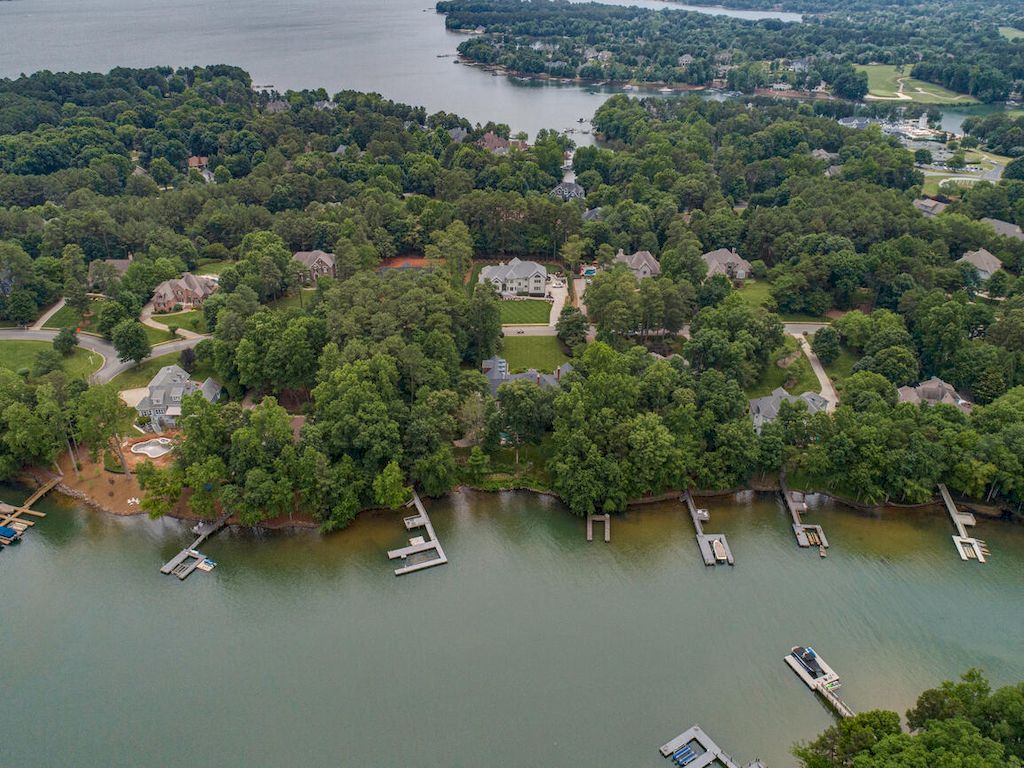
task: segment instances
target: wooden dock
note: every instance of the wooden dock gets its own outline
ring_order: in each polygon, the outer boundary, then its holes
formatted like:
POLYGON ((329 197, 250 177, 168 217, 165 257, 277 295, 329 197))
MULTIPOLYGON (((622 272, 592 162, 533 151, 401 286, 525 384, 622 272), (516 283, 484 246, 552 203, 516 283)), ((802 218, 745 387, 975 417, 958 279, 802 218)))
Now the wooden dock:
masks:
POLYGON ((686 491, 680 499, 687 505, 696 533, 696 539, 705 565, 710 566, 727 563, 734 566, 734 558, 725 535, 720 533, 708 534, 703 531, 703 523, 709 521, 709 514, 708 510, 697 507, 690 492, 686 491))
POLYGON ((836 692, 841 685, 838 674, 819 656, 815 656, 824 673, 821 677, 813 678, 804 666, 798 661, 793 652, 783 657, 786 662, 811 690, 819 694, 833 709, 839 716, 844 718, 853 717, 855 713, 849 705, 838 696, 836 692))
POLYGON ((35 521, 25 517, 46 518, 46 513, 31 509, 32 505, 60 483, 63 478, 59 476, 48 481, 34 491, 22 505, 17 507, 0 502, 0 527, 9 528, 17 532, 16 538, 0 537, 0 545, 9 545, 22 538, 23 534, 35 525, 35 521))
MULTIPOLYGON (((740 768, 730 755, 724 752, 698 725, 695 725, 660 747, 659 752, 666 758, 672 758, 677 765, 684 765, 688 768, 705 768, 713 765, 728 768, 740 768)), ((746 764, 745 768, 765 768, 759 759, 746 764)))
POLYGON ((174 575, 183 580, 193 573, 207 557, 197 550, 207 539, 226 525, 231 513, 226 513, 216 520, 201 522, 193 529, 197 537, 190 546, 183 549, 169 561, 160 568, 160 572, 166 575, 174 575))
POLYGON ((587 536, 587 542, 593 541, 593 522, 600 522, 604 524, 604 542, 610 542, 610 514, 602 514, 600 515, 588 515, 586 524, 587 536))
POLYGON ((821 526, 805 524, 802 519, 802 514, 807 512, 807 506, 802 493, 791 491, 785 481, 785 474, 780 473, 780 487, 782 495, 792 519, 792 527, 799 546, 803 548, 818 547, 820 556, 825 557, 830 544, 821 526))
POLYGON ((438 565, 447 563, 448 559, 436 535, 428 515, 417 493, 413 489, 413 498, 405 507, 415 506, 418 514, 404 517, 404 523, 407 530, 413 530, 421 527, 426 531, 427 537, 418 536, 411 538, 409 546, 394 550, 387 551, 389 559, 400 559, 405 560, 410 557, 422 555, 428 555, 422 558, 416 558, 416 562, 395 569, 394 574, 398 576, 438 565))
POLYGON ((973 514, 959 511, 952 499, 945 485, 941 482, 938 487, 946 508, 958 533, 952 537, 958 553, 963 561, 974 560, 980 563, 985 563, 990 553, 985 542, 979 539, 968 536, 966 526, 976 526, 976 520, 973 514))

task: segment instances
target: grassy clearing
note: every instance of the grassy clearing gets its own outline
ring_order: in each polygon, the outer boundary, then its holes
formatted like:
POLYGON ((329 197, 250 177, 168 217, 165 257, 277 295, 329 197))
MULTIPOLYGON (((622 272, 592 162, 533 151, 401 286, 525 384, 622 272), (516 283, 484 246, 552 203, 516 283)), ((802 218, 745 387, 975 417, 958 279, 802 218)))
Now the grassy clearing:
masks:
POLYGON ((500 303, 501 321, 503 325, 548 324, 552 307, 551 303, 547 301, 530 299, 522 299, 518 300, 505 300, 500 303))
POLYGON ((99 310, 106 299, 91 299, 89 309, 85 317, 81 317, 77 311, 67 304, 59 310, 42 326, 47 329, 61 329, 67 327, 75 327, 85 332, 95 332, 91 327, 95 321, 99 310))
POLYGON ((772 353, 772 361, 759 382, 745 390, 748 398, 765 397, 778 387, 783 387, 793 395, 798 395, 806 391, 819 392, 819 385, 808 360, 802 352, 796 339, 787 336, 783 345, 772 353), (779 367, 776 362, 800 350, 800 356, 785 368, 779 367))
POLYGON ((144 325, 147 338, 151 346, 153 346, 179 338, 168 331, 164 331, 144 325))
POLYGON ((1002 26, 998 28, 1000 35, 1009 40, 1016 40, 1024 38, 1024 30, 1017 29, 1013 27, 1006 26, 1002 26))
MULTIPOLYGON (((747 280, 740 289, 736 291, 750 306, 767 306, 773 311, 777 311, 774 299, 771 295, 771 284, 765 281, 747 280)), ((823 322, 828 320, 823 316, 798 313, 780 313, 780 317, 787 322, 823 322)))
POLYGON ((513 336, 504 338, 502 355, 508 362, 511 372, 518 372, 533 368, 543 372, 551 372, 569 359, 564 352, 557 337, 551 336, 513 336))
MULTIPOLYGON (((52 343, 41 341, 0 341, 0 367, 15 371, 24 368, 31 368, 37 354, 41 351, 52 348, 52 343)), ((80 347, 75 349, 72 355, 64 360, 64 369, 69 376, 77 378, 86 378, 102 366, 102 356, 80 347)))
POLYGON ((174 325, 197 333, 204 334, 208 333, 203 312, 200 310, 192 310, 184 312, 158 315, 154 315, 153 319, 158 322, 169 326, 174 325))
POLYGON ((832 381, 837 392, 841 392, 843 387, 843 383, 853 372, 853 366, 859 361, 861 356, 855 352, 843 346, 838 358, 830 364, 825 366, 826 372, 832 381))
POLYGON ((316 289, 314 288, 302 288, 301 293, 297 291, 287 294, 281 298, 266 304, 271 308, 277 310, 289 309, 293 307, 308 307, 310 300, 316 289))
POLYGON ((964 178, 963 174, 945 175, 926 176, 924 184, 922 188, 925 195, 936 195, 940 193, 955 195, 959 190, 958 188, 963 188, 973 186, 980 177, 975 180, 964 178), (955 181, 948 181, 952 179, 958 179, 955 181))
POLYGON ((201 261, 194 274, 203 275, 219 275, 222 270, 233 262, 226 260, 211 260, 207 261, 201 261))
MULTIPOLYGON (((147 386, 149 382, 163 366, 178 364, 180 353, 171 353, 149 358, 138 366, 121 373, 112 380, 119 390, 130 389, 147 386)), ((194 380, 202 381, 213 374, 212 370, 198 364, 191 375, 194 380)))
POLYGON ((894 65, 872 64, 874 65, 856 65, 857 70, 867 72, 868 80, 869 96, 885 99, 896 100, 899 92, 899 80, 903 81, 903 95, 908 98, 899 100, 933 104, 965 104, 976 103, 976 99, 964 94, 958 94, 941 86, 909 77, 909 68, 905 68, 901 74, 894 65))

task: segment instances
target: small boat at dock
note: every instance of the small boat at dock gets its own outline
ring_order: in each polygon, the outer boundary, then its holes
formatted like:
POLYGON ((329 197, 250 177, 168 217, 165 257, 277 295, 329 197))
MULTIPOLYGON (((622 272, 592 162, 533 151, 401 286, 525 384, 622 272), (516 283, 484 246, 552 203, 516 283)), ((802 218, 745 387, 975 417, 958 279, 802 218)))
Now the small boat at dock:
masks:
POLYGON ((715 557, 718 562, 725 562, 727 559, 727 554, 725 548, 720 539, 714 539, 711 543, 713 552, 715 557))

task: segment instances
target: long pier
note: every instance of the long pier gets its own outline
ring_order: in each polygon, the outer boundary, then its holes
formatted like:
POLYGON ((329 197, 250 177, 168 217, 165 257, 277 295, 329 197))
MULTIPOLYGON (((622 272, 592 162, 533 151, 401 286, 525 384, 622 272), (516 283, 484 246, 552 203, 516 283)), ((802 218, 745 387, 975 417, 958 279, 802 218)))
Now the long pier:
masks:
MULTIPOLYGON (((697 724, 661 746, 659 750, 663 757, 670 758, 675 765, 687 768, 705 768, 714 764, 728 768, 739 768, 738 764, 713 741, 697 724)), ((746 764, 745 768, 765 768, 759 759, 746 764)))
POLYGON ((706 534, 703 529, 703 523, 709 521, 709 513, 707 509, 698 508, 695 503, 690 492, 686 490, 681 499, 687 506, 696 531, 696 539, 706 566, 712 566, 723 563, 734 565, 734 558, 725 535, 720 533, 706 534))
POLYGON ((836 712, 839 716, 844 718, 853 717, 855 713, 849 705, 838 696, 836 692, 841 685, 838 674, 818 655, 813 654, 824 674, 818 677, 813 677, 803 665, 797 659, 793 651, 783 658, 786 662, 811 690, 819 694, 836 712))
POLYGON ((588 542, 593 541, 593 522, 600 522, 604 524, 604 542, 610 542, 610 514, 602 514, 600 515, 588 515, 586 524, 587 538, 588 542))
POLYGON ((16 532, 14 536, 0 536, 0 545, 9 545, 22 538, 23 534, 36 523, 32 520, 28 519, 24 516, 40 518, 46 518, 46 513, 31 509, 31 506, 62 481, 63 477, 59 476, 48 481, 34 491, 26 501, 19 507, 0 502, 0 527, 16 532))
POLYGON ((231 513, 226 513, 214 521, 200 522, 194 529, 197 537, 190 546, 183 549, 173 558, 160 568, 160 572, 166 575, 174 575, 183 580, 193 573, 208 558, 197 550, 207 539, 226 525, 231 513))
POLYGON ((983 564, 990 553, 985 542, 979 539, 968 536, 966 526, 976 526, 976 520, 973 514, 959 511, 953 501, 945 484, 939 482, 938 487, 946 508, 958 533, 952 537, 958 553, 963 561, 974 560, 983 564))
POLYGON ((418 514, 404 517, 404 523, 407 530, 413 530, 422 527, 426 533, 426 537, 418 536, 411 538, 409 546, 394 550, 387 551, 389 559, 405 559, 413 557, 416 561, 398 568, 394 571, 396 576, 402 575, 434 566, 447 563, 447 558, 436 535, 429 517, 417 493, 413 489, 413 498, 405 506, 415 506, 418 514))
POLYGON ((802 494, 792 491, 787 486, 784 473, 780 473, 780 487, 782 495, 792 519, 792 525, 798 545, 804 548, 817 546, 821 557, 826 557, 826 551, 830 545, 821 526, 805 524, 802 519, 802 514, 807 512, 807 506, 802 494))

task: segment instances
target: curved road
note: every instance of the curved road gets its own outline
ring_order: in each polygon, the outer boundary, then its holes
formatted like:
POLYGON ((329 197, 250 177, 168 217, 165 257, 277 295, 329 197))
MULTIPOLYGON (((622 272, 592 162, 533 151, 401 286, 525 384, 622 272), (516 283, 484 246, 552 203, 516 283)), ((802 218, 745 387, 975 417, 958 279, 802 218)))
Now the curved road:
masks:
MULTIPOLYGON (((120 362, 113 346, 102 338, 87 334, 79 334, 78 345, 102 356, 103 363, 99 370, 89 378, 94 383, 101 384, 109 382, 116 376, 134 367, 134 362, 120 362)), ((59 331, 53 330, 41 330, 5 328, 0 330, 0 340, 12 340, 52 342, 59 331)), ((150 357, 175 353, 194 346, 205 337, 195 337, 165 343, 155 346, 150 357)))

